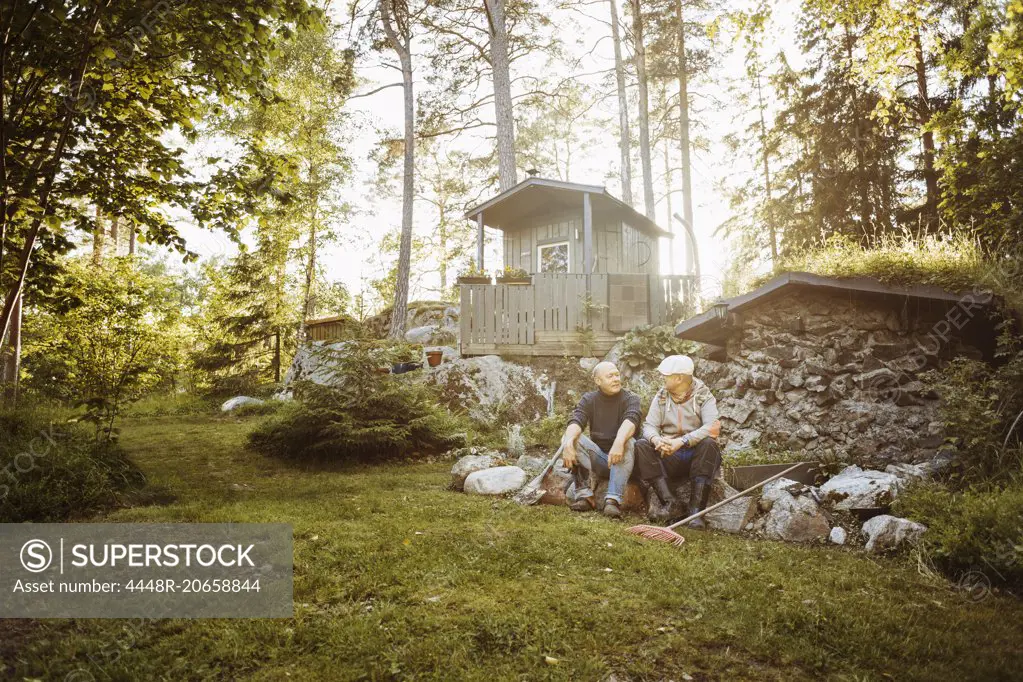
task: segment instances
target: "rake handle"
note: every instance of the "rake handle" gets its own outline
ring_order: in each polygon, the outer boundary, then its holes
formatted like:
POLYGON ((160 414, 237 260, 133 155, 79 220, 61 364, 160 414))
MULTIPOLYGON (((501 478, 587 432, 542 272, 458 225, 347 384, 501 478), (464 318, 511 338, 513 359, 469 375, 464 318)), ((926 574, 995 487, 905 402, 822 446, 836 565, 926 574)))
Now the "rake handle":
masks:
POLYGON ((560 456, 564 446, 562 444, 557 450, 554 455, 548 463, 544 470, 529 483, 526 487, 531 487, 542 482, 543 479, 552 468, 554 464, 560 456))
POLYGON ((687 523, 721 507, 722 506, 760 488, 769 483, 782 477, 800 467, 804 466, 805 463, 799 463, 787 469, 764 480, 713 505, 701 511, 668 526, 664 527, 665 530, 670 530, 687 523))

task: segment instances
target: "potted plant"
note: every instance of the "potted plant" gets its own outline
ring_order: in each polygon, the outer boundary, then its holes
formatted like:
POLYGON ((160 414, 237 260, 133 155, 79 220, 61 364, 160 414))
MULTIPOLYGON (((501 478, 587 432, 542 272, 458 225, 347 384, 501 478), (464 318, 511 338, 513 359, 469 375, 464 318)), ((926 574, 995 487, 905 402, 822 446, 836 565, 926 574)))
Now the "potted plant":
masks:
POLYGON ((442 363, 443 355, 443 351, 439 349, 429 349, 425 353, 429 367, 437 367, 442 363))
POLYGON ((457 284, 490 284, 491 280, 488 274, 477 267, 475 260, 470 259, 468 267, 457 275, 457 284))
POLYGON ((496 272, 496 280, 498 284, 526 285, 531 284, 531 277, 524 269, 507 266, 502 270, 496 272))

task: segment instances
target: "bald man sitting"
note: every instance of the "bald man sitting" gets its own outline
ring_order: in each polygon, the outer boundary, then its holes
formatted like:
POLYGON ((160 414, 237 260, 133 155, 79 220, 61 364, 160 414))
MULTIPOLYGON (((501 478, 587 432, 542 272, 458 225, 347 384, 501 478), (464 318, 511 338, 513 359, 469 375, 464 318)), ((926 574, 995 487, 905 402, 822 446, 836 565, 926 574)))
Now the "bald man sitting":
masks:
POLYGON ((623 389, 619 371, 613 363, 601 362, 593 369, 593 377, 598 390, 585 393, 574 411, 562 440, 564 466, 574 472, 577 500, 569 507, 576 511, 589 511, 597 507, 590 485, 590 472, 601 478, 609 478, 609 483, 604 508, 604 515, 614 518, 621 517, 621 505, 626 486, 634 466, 634 435, 640 426, 642 418, 639 396, 623 389), (591 436, 582 435, 588 425, 591 436))

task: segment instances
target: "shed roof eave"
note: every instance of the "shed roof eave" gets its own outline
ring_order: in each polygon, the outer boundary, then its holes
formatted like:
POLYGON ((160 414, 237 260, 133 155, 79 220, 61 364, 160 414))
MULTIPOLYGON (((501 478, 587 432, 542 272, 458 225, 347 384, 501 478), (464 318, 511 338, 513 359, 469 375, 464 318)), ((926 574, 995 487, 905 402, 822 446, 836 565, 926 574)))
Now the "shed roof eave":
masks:
MULTIPOLYGON (((770 298, 774 293, 790 287, 803 287, 834 292, 847 292, 873 296, 913 298, 954 303, 962 301, 965 294, 956 294, 932 285, 915 285, 911 286, 889 285, 871 277, 834 278, 803 272, 786 272, 776 277, 751 292, 720 302, 715 306, 725 306, 728 314, 740 312, 770 298)), ((676 324, 675 333, 676 337, 707 343, 720 343, 724 328, 722 311, 712 309, 676 324)))

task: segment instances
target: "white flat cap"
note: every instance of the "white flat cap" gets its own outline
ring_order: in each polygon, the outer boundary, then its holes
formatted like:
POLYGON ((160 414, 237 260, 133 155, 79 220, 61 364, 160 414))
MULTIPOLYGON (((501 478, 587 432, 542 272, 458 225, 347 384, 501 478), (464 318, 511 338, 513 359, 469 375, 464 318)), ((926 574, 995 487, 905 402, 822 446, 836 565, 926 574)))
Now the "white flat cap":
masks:
POLYGON ((694 371, 694 363, 688 356, 682 355, 672 355, 664 358, 658 367, 658 371, 663 375, 667 376, 679 374, 692 376, 694 371))

